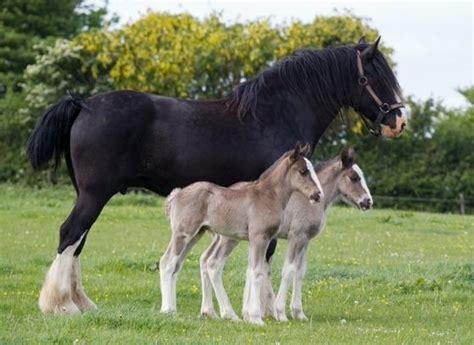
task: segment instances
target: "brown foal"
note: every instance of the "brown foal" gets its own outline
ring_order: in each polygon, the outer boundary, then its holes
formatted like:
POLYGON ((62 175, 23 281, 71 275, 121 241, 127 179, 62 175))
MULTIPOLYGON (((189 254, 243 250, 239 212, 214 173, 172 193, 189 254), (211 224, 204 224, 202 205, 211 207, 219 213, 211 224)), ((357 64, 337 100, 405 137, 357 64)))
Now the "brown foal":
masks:
MULTIPOLYGON (((265 266, 265 254, 271 239, 275 236, 279 228, 284 210, 293 192, 298 191, 313 203, 319 201, 323 193, 313 167, 306 157, 310 150, 309 145, 302 147, 297 143, 296 148, 285 153, 255 181, 242 184, 238 189, 225 188, 208 182, 197 182, 183 189, 175 189, 167 199, 167 213, 170 219, 172 231, 171 240, 165 253, 160 260, 160 276, 162 296, 161 312, 176 312, 176 284, 177 276, 182 267, 185 256, 206 230, 236 240, 249 240, 249 308, 244 320, 256 324, 263 324, 260 296, 265 266)), ((227 318, 239 319, 232 310, 232 314, 222 315, 227 318)))

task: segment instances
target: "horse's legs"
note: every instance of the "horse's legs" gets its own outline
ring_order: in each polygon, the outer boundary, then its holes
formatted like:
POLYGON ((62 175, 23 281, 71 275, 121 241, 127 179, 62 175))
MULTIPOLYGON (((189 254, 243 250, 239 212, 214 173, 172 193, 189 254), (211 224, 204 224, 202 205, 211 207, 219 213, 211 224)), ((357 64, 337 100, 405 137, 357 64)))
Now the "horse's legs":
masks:
POLYGON ((250 267, 250 273, 248 313, 244 319, 249 322, 263 326, 261 303, 260 299, 262 282, 263 281, 264 269, 265 253, 268 247, 270 240, 261 235, 249 237, 250 247, 250 259, 249 263, 250 267))
POLYGON ((71 213, 65 222, 61 225, 58 253, 48 272, 40 294, 39 305, 43 313, 68 314, 80 313, 80 308, 88 309, 96 307, 87 297, 82 290, 82 284, 80 280, 79 254, 82 249, 88 231, 100 213, 103 207, 111 196, 97 196, 82 192, 79 195, 75 205, 71 213))
POLYGON ((237 245, 238 241, 221 236, 217 246, 215 246, 213 251, 209 257, 206 264, 208 275, 211 281, 219 304, 220 314, 223 319, 228 319, 238 321, 239 318, 234 311, 223 284, 222 275, 225 264, 228 257, 237 245))
POLYGON ((287 251, 284 263, 282 270, 282 274, 280 286, 275 300, 274 314, 274 318, 278 321, 287 322, 288 320, 286 314, 286 299, 290 283, 292 282, 294 274, 296 273, 296 260, 303 244, 303 241, 295 236, 289 238, 287 251))
POLYGON ((306 256, 308 243, 306 242, 300 253, 298 253, 297 266, 296 272, 294 276, 291 306, 291 314, 293 318, 302 321, 307 321, 308 319, 303 311, 302 300, 302 283, 306 269, 307 256, 306 256))
POLYGON ((192 234, 187 234, 181 231, 173 231, 171 240, 165 253, 160 260, 160 279, 162 298, 161 313, 173 313, 177 311, 176 300, 176 285, 177 277, 182 267, 185 258, 187 254, 194 245, 199 240, 203 233, 199 228, 192 234))
POLYGON ((201 316, 208 317, 217 317, 214 308, 212 292, 212 284, 209 275, 207 271, 207 261, 210 256, 215 248, 218 244, 220 239, 220 235, 214 233, 212 242, 208 248, 204 251, 200 258, 200 267, 201 283, 202 295, 201 312, 200 310, 201 316))
POLYGON ((77 305, 81 311, 97 309, 97 306, 90 299, 86 294, 83 288, 82 284, 80 263, 80 259, 79 255, 73 257, 73 265, 71 277, 72 297, 73 302, 77 305))

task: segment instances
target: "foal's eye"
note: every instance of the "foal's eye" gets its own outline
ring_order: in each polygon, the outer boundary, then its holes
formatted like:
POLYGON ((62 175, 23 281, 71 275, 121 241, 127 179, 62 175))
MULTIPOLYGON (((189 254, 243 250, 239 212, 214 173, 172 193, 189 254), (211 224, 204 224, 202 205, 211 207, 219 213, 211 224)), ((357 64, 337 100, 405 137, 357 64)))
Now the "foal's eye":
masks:
POLYGON ((350 179, 351 181, 355 183, 359 181, 360 181, 360 179, 359 175, 355 174, 351 176, 350 179))
POLYGON ((303 175, 307 175, 309 171, 308 169, 302 169, 301 171, 300 169, 300 174, 303 175))

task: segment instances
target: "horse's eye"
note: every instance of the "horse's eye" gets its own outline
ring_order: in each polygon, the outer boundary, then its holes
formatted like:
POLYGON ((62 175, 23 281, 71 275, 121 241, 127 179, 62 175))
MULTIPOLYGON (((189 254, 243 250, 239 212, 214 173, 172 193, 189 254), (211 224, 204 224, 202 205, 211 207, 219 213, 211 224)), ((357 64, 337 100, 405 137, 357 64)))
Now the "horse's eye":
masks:
POLYGON ((309 171, 308 169, 302 169, 301 171, 300 169, 300 174, 303 175, 307 175, 309 171))
POLYGON ((360 179, 360 178, 358 174, 355 174, 351 176, 350 179, 351 181, 355 183, 361 180, 360 179))

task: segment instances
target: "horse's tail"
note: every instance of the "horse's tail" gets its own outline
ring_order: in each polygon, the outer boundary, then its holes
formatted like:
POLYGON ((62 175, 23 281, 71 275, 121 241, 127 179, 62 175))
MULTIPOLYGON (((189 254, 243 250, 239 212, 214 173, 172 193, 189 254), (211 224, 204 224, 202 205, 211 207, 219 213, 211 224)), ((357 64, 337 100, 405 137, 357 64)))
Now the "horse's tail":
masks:
POLYGON ((176 188, 172 190, 172 191, 169 195, 166 200, 166 215, 169 220, 170 218, 172 205, 173 201, 177 195, 181 190, 181 188, 176 188))
POLYGON ((80 110, 85 107, 82 99, 69 95, 58 103, 50 107, 42 116, 38 121, 34 130, 28 141, 27 148, 27 154, 34 169, 41 169, 50 161, 54 158, 54 170, 58 168, 62 156, 64 153, 73 184, 76 186, 69 153, 70 142, 70 134, 71 128, 80 110))

